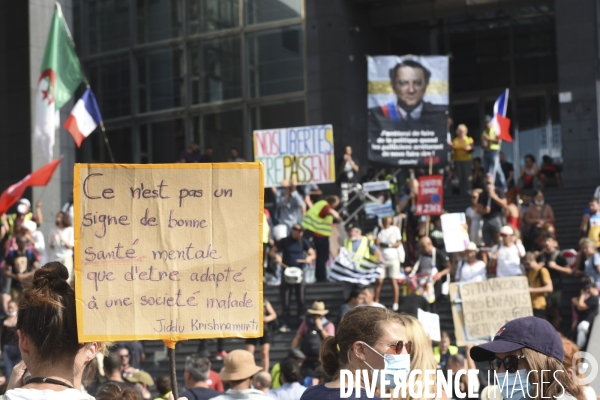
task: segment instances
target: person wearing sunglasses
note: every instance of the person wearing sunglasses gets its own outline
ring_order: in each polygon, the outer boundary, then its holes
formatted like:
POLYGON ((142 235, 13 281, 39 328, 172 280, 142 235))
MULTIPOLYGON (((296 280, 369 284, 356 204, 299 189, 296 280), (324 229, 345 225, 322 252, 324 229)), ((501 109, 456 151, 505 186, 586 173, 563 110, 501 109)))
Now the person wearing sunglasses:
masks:
MULTIPOLYGON (((405 369, 408 373, 410 366, 410 355, 413 350, 413 343, 407 340, 406 329, 400 315, 384 308, 368 307, 356 307, 348 312, 341 321, 335 336, 328 336, 323 341, 320 352, 320 358, 325 374, 332 378, 331 382, 311 387, 306 390, 300 400, 329 400, 340 399, 340 387, 342 387, 340 370, 349 370, 354 376, 356 371, 360 370, 377 371, 387 370, 392 374, 397 370, 405 369)), ((355 397, 354 387, 345 382, 345 388, 352 389, 351 398, 380 400, 378 388, 374 396, 368 397, 363 380, 359 397, 355 397)))
POLYGON ((568 373, 567 368, 563 365, 564 353, 563 345, 559 335, 550 323, 539 318, 530 316, 515 319, 507 323, 496 333, 493 341, 471 348, 470 355, 474 361, 489 361, 492 380, 496 375, 501 387, 503 399, 508 400, 555 398, 560 397, 564 400, 572 400, 579 398, 580 390, 568 373))
MULTIPOLYGON (((410 356, 410 370, 433 371, 438 370, 438 363, 434 355, 431 341, 427 335, 421 323, 417 318, 406 314, 400 314, 399 316, 406 333, 406 340, 411 344, 411 348, 406 350, 410 356)), ((419 393, 421 388, 425 388, 426 380, 424 374, 416 374, 414 381, 414 387, 415 393, 419 393)), ((429 392, 437 394, 437 376, 430 376, 427 381, 430 383, 429 392)), ((436 397, 437 400, 448 400, 445 391, 441 391, 441 397, 436 397)), ((423 389, 423 400, 425 397, 425 392, 423 389)), ((407 390, 407 394, 411 393, 407 390)), ((399 398, 403 400, 407 399, 399 398)))
POLYGON ((521 258, 525 256, 525 250, 522 244, 515 237, 513 228, 509 226, 503 226, 500 230, 499 234, 500 238, 500 244, 492 247, 491 252, 490 263, 496 263, 496 277, 507 277, 525 275, 521 263, 521 258))

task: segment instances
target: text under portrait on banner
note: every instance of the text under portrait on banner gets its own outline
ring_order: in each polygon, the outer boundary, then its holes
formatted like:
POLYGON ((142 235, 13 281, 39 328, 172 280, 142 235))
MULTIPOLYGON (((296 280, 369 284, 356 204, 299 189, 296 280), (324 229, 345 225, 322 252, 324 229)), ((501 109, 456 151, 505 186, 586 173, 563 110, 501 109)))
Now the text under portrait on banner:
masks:
POLYGON ((281 186, 282 181, 295 178, 300 185, 311 183, 317 184, 335 182, 335 166, 333 136, 333 130, 331 125, 316 126, 263 130, 254 131, 254 154, 255 160, 264 163, 265 187, 272 187, 281 186))
POLYGON ((443 175, 434 175, 432 176, 423 176, 419 177, 419 186, 415 211, 415 215, 441 215, 443 212, 443 175))
POLYGON ((448 160, 447 141, 447 125, 449 97, 448 82, 448 58, 441 56, 378 56, 368 58, 368 113, 369 117, 368 130, 368 159, 375 163, 398 166, 415 167, 429 166, 430 158, 435 166, 446 165, 448 160))
POLYGON ((263 193, 263 172, 261 163, 229 163, 225 164, 175 164, 145 165, 77 164, 75 168, 74 195, 75 217, 75 259, 78 332, 80 341, 159 339, 173 341, 196 338, 225 337, 259 337, 263 335, 262 249, 263 193))

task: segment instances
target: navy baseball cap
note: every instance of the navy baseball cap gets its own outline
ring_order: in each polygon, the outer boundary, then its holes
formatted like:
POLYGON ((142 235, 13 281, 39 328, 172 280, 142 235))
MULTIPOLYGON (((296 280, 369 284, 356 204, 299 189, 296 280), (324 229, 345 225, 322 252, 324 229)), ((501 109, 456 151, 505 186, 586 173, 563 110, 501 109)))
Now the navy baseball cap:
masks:
POLYGON ((471 348, 470 355, 473 360, 478 362, 491 360, 495 357, 495 353, 505 353, 524 348, 528 348, 556 359, 561 363, 564 358, 564 350, 561 338, 554 328, 548 321, 532 316, 519 318, 508 322, 495 334, 493 341, 471 348))

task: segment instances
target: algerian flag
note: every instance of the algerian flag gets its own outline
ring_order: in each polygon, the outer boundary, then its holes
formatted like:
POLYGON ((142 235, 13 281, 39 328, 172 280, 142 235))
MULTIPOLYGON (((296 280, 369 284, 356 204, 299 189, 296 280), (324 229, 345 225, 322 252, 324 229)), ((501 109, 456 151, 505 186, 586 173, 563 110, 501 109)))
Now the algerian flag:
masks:
POLYGON ((40 146, 48 160, 52 160, 53 147, 55 140, 55 131, 59 126, 59 110, 72 96, 74 92, 82 82, 84 78, 78 58, 76 54, 72 40, 59 5, 57 4, 50 29, 47 42, 36 95, 35 124, 35 142, 40 146))

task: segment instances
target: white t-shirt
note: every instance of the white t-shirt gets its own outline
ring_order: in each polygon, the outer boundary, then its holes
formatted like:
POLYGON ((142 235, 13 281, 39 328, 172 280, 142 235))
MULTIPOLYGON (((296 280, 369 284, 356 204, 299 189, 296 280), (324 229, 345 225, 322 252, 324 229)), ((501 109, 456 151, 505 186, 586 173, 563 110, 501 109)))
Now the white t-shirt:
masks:
POLYGON ((51 231, 50 239, 51 237, 51 243, 55 246, 51 251, 49 261, 59 261, 65 258, 73 256, 74 234, 73 227, 66 227, 62 229, 62 230, 56 227, 51 231), (71 249, 67 248, 63 243, 57 236, 59 231, 61 232, 62 236, 66 242, 70 244, 71 249))
MULTIPOLYGON (((402 239, 400 230, 397 226, 391 225, 386 229, 382 229, 377 235, 377 237, 381 243, 390 245, 394 244, 402 239)), ((386 261, 391 260, 395 260, 399 258, 398 248, 394 247, 389 247, 381 249, 383 256, 386 261)))
MULTIPOLYGON (((525 254, 525 250, 521 243, 515 243, 510 247, 500 246, 498 252, 496 276, 499 277, 507 277, 524 275, 524 271, 521 265, 521 259, 525 254)), ((496 244, 491 250, 491 254, 494 254, 498 247, 496 244)))
POLYGON ((470 282, 479 282, 487 279, 486 271, 487 272, 485 263, 481 260, 477 260, 474 265, 469 265, 467 261, 460 260, 458 266, 455 277, 456 281, 463 283, 470 282))
MULTIPOLYGON (((93 400, 95 398, 76 389, 67 389, 62 391, 44 390, 30 389, 16 388, 18 389, 13 389, 6 392, 5 397, 8 400, 93 400)), ((4 399, 0 394, 0 400, 4 400, 4 399)))
POLYGON ((479 245, 483 244, 482 231, 481 233, 482 223, 482 215, 476 212, 472 206, 467 208, 465 212, 466 216, 470 219, 469 234, 470 241, 474 242, 475 244, 479 245))

